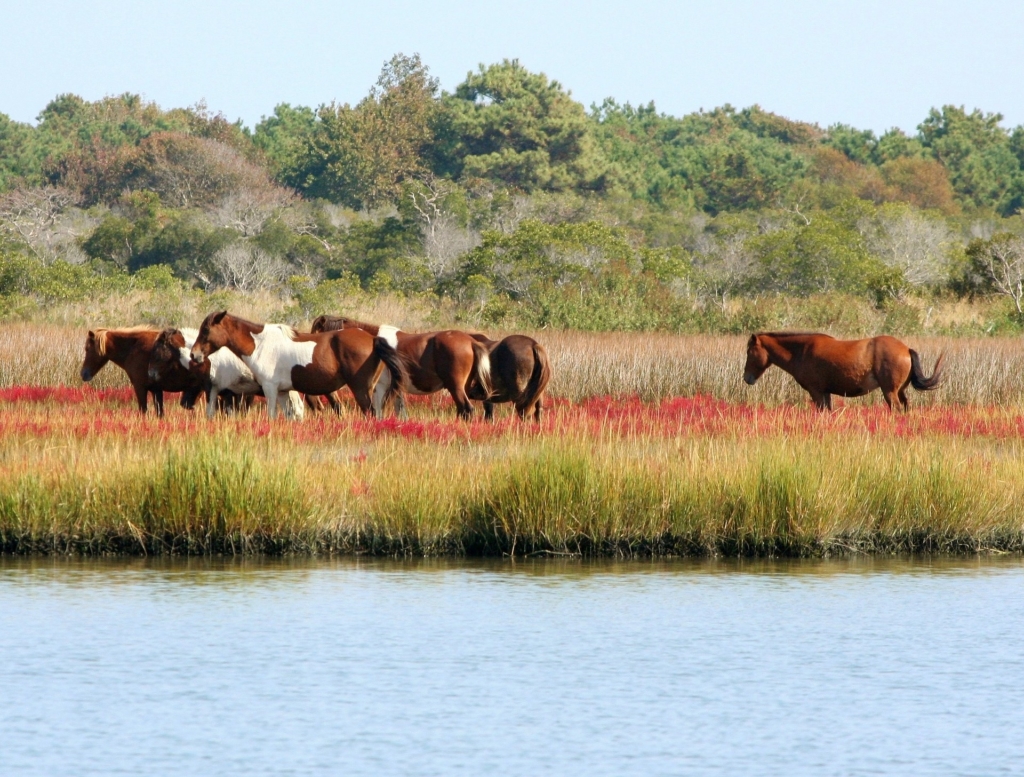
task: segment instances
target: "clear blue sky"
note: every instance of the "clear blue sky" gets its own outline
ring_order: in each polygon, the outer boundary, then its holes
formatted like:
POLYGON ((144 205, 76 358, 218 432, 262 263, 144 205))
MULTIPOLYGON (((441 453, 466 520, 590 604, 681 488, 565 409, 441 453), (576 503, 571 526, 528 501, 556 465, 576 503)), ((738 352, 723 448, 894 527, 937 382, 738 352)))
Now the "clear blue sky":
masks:
POLYGON ((857 2, 740 0, 591 2, 528 0, 505 2, 376 0, 372 2, 147 0, 0 0, 3 30, 0 51, 0 111, 19 121, 31 121, 57 93, 72 92, 91 99, 127 91, 139 93, 167 108, 191 105, 204 98, 210 108, 251 126, 281 102, 314 106, 333 100, 355 102, 368 92, 384 61, 397 52, 417 52, 449 91, 479 64, 517 57, 527 67, 558 80, 586 105, 609 96, 636 104, 654 100, 660 110, 676 115, 729 103, 740 108, 754 103, 791 118, 827 125, 840 121, 880 132, 895 125, 911 132, 932 107, 950 103, 1005 114, 1007 127, 1024 122, 1024 1, 864 0, 857 2))

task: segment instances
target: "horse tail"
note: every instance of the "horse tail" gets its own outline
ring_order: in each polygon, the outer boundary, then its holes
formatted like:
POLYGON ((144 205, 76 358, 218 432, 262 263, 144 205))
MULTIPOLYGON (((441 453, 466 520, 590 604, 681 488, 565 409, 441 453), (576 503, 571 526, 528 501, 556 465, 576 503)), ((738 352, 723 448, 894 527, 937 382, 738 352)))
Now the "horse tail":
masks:
POLYGON ((933 390, 939 387, 942 377, 942 366, 945 352, 941 353, 935 365, 932 375, 929 377, 925 377, 921 367, 919 354, 914 349, 909 349, 912 367, 911 374, 911 383, 914 388, 919 391, 928 391, 933 390))
POLYGON ((409 378, 404 359, 384 337, 374 337, 374 353, 390 372, 391 380, 383 398, 384 405, 395 397, 405 393, 409 384, 409 378))
POLYGON ((491 379, 491 369, 490 356, 488 348, 477 340, 472 340, 472 347, 474 354, 474 363, 473 367, 476 378, 485 396, 485 400, 494 394, 491 379))
POLYGON ((515 405, 524 412, 538 401, 549 383, 551 376, 551 369, 546 349, 539 343, 533 343, 534 363, 533 371, 521 398, 515 405))

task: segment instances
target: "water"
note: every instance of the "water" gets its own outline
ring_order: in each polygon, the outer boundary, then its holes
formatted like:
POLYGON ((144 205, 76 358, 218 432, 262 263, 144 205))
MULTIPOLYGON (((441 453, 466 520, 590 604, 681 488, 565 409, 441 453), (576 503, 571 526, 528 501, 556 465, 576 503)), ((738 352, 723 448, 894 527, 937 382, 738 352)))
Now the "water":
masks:
POLYGON ((330 774, 507 775, 814 774, 986 775, 1024 772, 1024 563, 1012 560, 934 562, 874 561, 771 563, 265 563, 0 561, 0 775, 330 774))

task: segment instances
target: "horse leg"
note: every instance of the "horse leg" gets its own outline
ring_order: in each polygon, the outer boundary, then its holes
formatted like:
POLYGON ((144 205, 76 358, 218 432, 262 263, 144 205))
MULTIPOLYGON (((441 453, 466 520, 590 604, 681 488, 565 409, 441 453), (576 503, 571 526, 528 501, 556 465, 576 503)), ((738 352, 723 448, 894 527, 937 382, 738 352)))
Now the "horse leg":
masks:
POLYGON ((534 414, 534 421, 539 424, 541 420, 542 408, 543 403, 541 397, 538 397, 535 405, 534 414))
POLYGON ((151 392, 153 397, 155 409, 158 418, 162 418, 164 414, 163 394, 163 390, 152 390, 151 392))
POLYGON ((342 415, 342 405, 338 398, 337 392, 333 392, 326 395, 327 401, 332 411, 338 415, 342 415))
POLYGON ((485 416, 485 421, 492 422, 493 420, 495 404, 489 401, 484 401, 483 405, 484 409, 485 416))
POLYGON ((829 393, 821 392, 814 390, 808 390, 815 407, 820 411, 830 410, 832 409, 831 400, 831 396, 829 393))
POLYGON ((357 388, 350 384, 353 396, 358 406, 364 415, 372 417, 379 418, 375 408, 373 398, 368 387, 364 386, 357 388))
POLYGON ((148 389, 144 386, 141 387, 137 386, 133 386, 137 401, 138 407, 142 414, 146 414, 148 407, 148 389))
POLYGON ((274 420, 277 414, 279 390, 277 384, 268 384, 263 386, 264 393, 267 406, 268 416, 270 420, 274 420))

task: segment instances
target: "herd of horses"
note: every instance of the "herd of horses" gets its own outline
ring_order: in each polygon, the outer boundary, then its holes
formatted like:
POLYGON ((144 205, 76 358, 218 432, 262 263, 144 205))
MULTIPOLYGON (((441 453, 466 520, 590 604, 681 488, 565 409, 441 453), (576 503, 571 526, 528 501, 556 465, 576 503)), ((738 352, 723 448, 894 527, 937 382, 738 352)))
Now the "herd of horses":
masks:
MULTIPOLYGON (((448 391, 462 420, 473 418, 472 399, 483 403, 486 420, 492 420, 496 403, 513 403, 519 418, 540 421, 552 372, 546 349, 531 337, 515 334, 495 341, 482 334, 455 330, 415 333, 326 314, 316 318, 308 334, 280 324, 258 324, 222 311, 209 314, 198 329, 155 328, 99 329, 88 332, 80 377, 89 382, 109 360, 125 370, 133 387, 141 413, 145 413, 151 395, 158 415, 162 416, 164 392, 181 392, 181 406, 191 409, 203 394, 210 419, 218 411, 249 407, 256 396, 265 396, 269 417, 302 418, 307 407, 320 412, 325 404, 340 414, 341 404, 336 393, 347 385, 362 413, 380 418, 390 402, 398 415, 405 417, 405 395, 448 391)), ((749 337, 744 380, 752 386, 772 364, 789 373, 810 396, 818 410, 832 410, 832 396, 858 397, 879 389, 890 409, 908 409, 907 387, 927 392, 940 386, 944 353, 939 356, 930 377, 924 375, 918 353, 893 337, 883 336, 859 340, 839 340, 825 334, 800 332, 759 332, 749 337)))
POLYGON ((201 395, 205 395, 208 418, 218 411, 249 406, 255 396, 265 396, 270 417, 302 418, 306 407, 319 412, 325 401, 336 413, 342 410, 336 392, 347 385, 362 413, 381 417, 388 402, 404 417, 406 395, 449 391, 460 418, 470 419, 474 411, 471 400, 482 401, 486 419, 492 420, 496 403, 512 403, 519 417, 540 421, 552 372, 547 352, 539 342, 525 335, 511 335, 495 341, 482 334, 452 330, 424 333, 407 333, 390 326, 379 326, 340 316, 319 316, 307 334, 282 324, 258 324, 222 311, 209 314, 198 329, 137 327, 93 330, 87 334, 81 378, 89 382, 109 360, 126 371, 142 413, 146 412, 150 395, 159 416, 163 416, 165 392, 181 392, 181 406, 192 409, 201 395))

